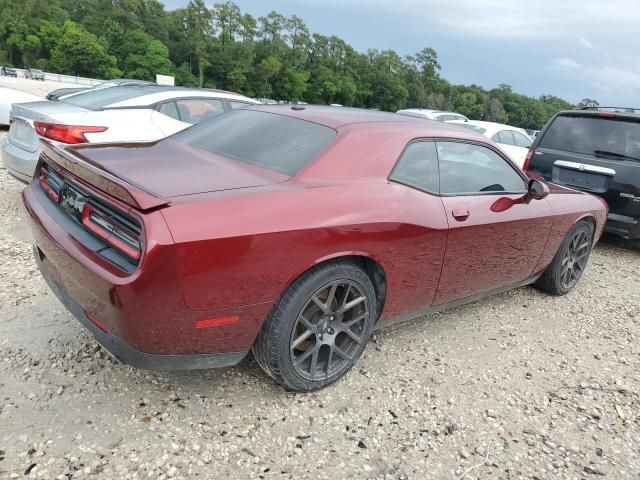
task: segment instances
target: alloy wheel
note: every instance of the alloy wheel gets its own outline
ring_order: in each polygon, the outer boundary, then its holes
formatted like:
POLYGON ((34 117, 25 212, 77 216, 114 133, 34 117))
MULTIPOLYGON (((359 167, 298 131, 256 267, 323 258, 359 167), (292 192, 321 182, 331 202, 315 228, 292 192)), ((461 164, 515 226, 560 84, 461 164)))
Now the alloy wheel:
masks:
POLYGON ((353 364, 360 348, 366 340, 367 325, 370 320, 367 298, 362 287, 355 282, 347 279, 339 279, 331 282, 318 289, 307 301, 299 313, 293 328, 290 343, 291 360, 296 371, 303 378, 314 381, 341 374, 353 364))
POLYGON ((587 233, 583 229, 576 232, 569 243, 561 264, 560 273, 560 280, 562 285, 565 289, 569 289, 576 285, 585 269, 590 251, 590 241, 587 233))

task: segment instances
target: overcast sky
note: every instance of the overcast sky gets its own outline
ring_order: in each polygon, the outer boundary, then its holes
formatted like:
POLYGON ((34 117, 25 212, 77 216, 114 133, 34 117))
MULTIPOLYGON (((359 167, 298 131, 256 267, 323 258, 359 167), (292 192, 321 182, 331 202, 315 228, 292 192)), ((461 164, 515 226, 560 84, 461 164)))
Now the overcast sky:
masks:
MULTIPOLYGON (((244 13, 249 13, 257 17, 274 10, 286 15, 296 14, 302 18, 312 32, 339 36, 359 51, 370 48, 395 50, 402 55, 415 53, 425 47, 433 47, 438 53, 444 77, 454 83, 477 84, 490 89, 503 82, 512 85, 515 91, 536 97, 543 94, 557 95, 573 102, 586 97, 598 100, 601 105, 640 107, 640 0, 300 0, 234 0, 244 13)), ((189 0, 163 0, 169 9, 185 5, 189 0)), ((207 0, 207 6, 215 2, 207 0)))

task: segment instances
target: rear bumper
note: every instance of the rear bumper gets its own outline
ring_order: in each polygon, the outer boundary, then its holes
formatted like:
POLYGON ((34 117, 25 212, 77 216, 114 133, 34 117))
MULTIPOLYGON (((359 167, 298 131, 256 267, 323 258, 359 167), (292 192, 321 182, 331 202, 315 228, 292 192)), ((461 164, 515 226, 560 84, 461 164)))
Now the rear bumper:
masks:
POLYGON ((148 213, 145 225, 146 243, 154 246, 144 254, 140 266, 131 274, 119 271, 94 252, 88 244, 76 241, 74 230, 64 222, 73 222, 69 217, 58 218, 59 207, 49 200, 37 181, 31 183, 23 192, 23 199, 33 236, 38 266, 51 288, 65 305, 92 333, 105 348, 123 362, 142 368, 155 369, 183 369, 206 368, 232 365, 240 361, 250 349, 257 333, 271 306, 267 304, 257 304, 210 310, 193 310, 186 307, 177 272, 175 249, 167 228, 160 212, 148 213), (236 318, 236 323, 201 326, 202 320, 236 318), (103 328, 98 328, 90 318, 94 318, 103 328))
POLYGON ((137 368, 149 370, 177 370, 218 368, 236 365, 246 356, 247 352, 232 352, 208 354, 182 355, 161 355, 142 352, 132 347, 116 335, 103 331, 90 320, 80 305, 72 299, 62 287, 58 284, 44 267, 39 255, 34 247, 34 253, 39 270, 50 288, 61 302, 73 316, 83 324, 95 338, 100 345, 119 361, 137 368))
POLYGON ((13 145, 10 141, 6 140, 0 144, 0 149, 3 163, 11 175, 24 182, 30 182, 33 177, 39 156, 39 152, 29 152, 13 145))
POLYGON ((640 218, 636 218, 613 213, 609 213, 607 219, 604 229, 606 232, 621 236, 627 239, 635 239, 640 238, 640 218))

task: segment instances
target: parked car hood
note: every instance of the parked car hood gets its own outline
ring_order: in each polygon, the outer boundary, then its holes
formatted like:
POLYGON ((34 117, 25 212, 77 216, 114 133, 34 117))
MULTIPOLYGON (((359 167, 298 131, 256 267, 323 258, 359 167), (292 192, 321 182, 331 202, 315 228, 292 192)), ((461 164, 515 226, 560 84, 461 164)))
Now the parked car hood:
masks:
POLYGON ((169 138, 159 142, 149 143, 89 144, 66 148, 67 152, 108 173, 157 197, 166 199, 188 195, 244 188, 264 186, 284 182, 290 177, 180 143, 169 138))

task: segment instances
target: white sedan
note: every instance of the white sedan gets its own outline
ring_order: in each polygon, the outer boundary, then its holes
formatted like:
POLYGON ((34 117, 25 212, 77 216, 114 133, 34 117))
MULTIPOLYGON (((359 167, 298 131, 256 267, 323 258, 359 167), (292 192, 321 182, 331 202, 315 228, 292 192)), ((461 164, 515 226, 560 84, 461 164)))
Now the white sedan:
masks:
POLYGON ((9 125, 9 114, 13 103, 30 102, 43 100, 42 98, 32 94, 11 88, 4 87, 0 87, 0 125, 9 125))
POLYGON ((43 101, 14 104, 11 111, 11 125, 8 138, 0 147, 4 165, 13 176, 28 183, 33 176, 39 157, 40 137, 67 144, 106 142, 150 142, 169 136, 194 124, 223 112, 259 102, 239 94, 216 90, 180 88, 181 87, 155 86, 127 86, 88 90, 59 101, 43 101))
POLYGON ((466 121, 455 120, 447 122, 462 127, 472 130, 485 136, 491 139, 501 147, 521 169, 523 167, 528 151, 532 144, 532 139, 527 135, 526 130, 499 123, 472 120, 466 121))

